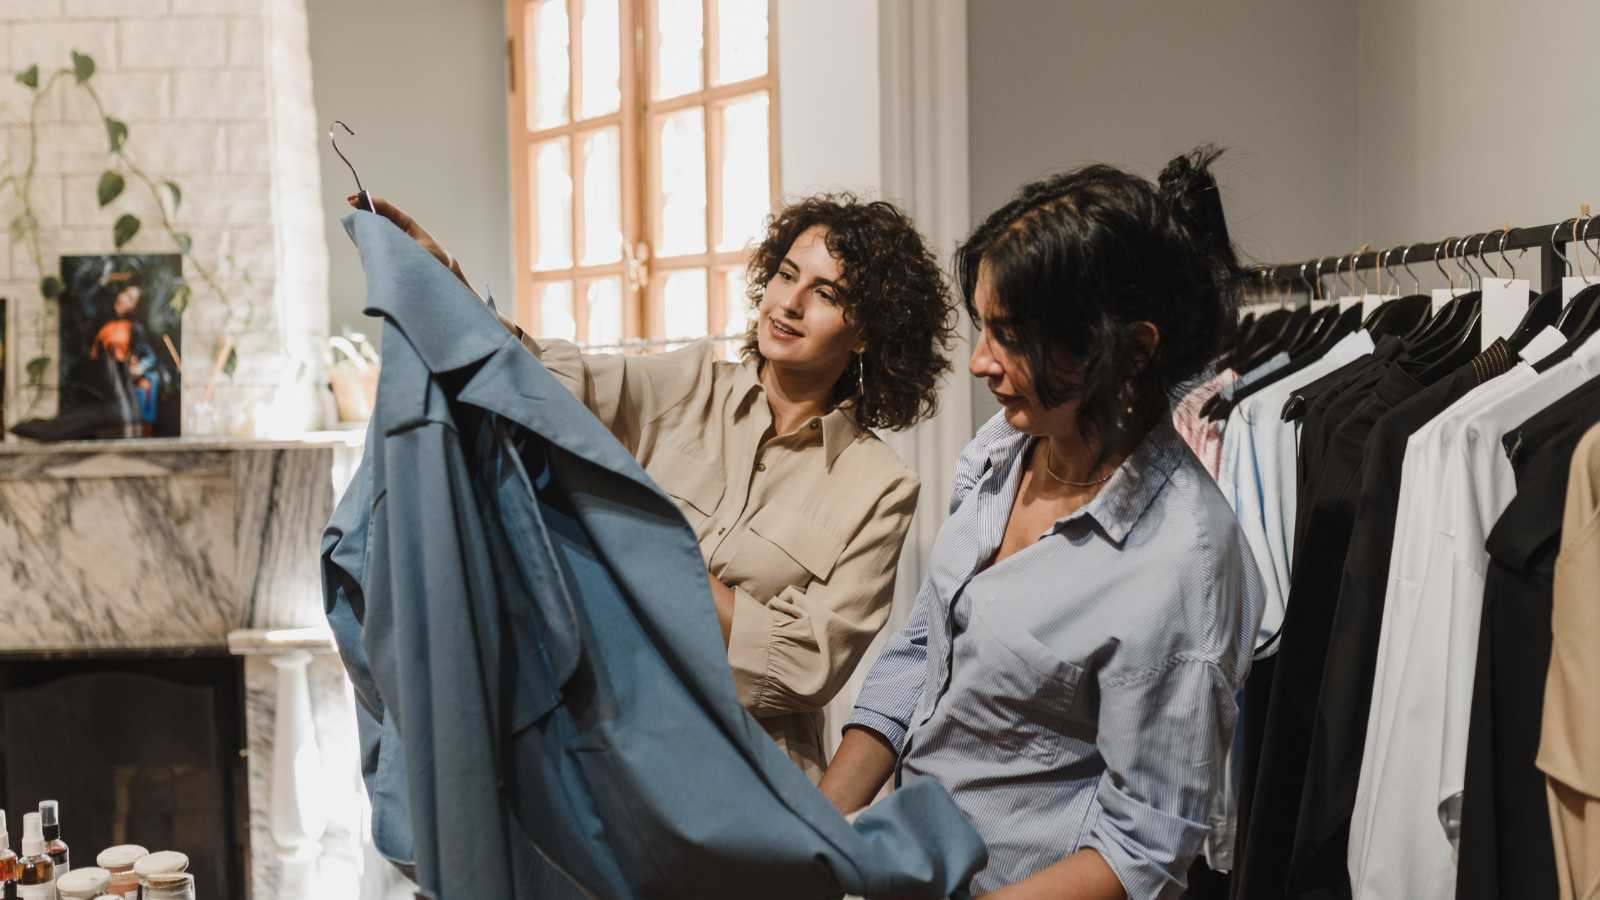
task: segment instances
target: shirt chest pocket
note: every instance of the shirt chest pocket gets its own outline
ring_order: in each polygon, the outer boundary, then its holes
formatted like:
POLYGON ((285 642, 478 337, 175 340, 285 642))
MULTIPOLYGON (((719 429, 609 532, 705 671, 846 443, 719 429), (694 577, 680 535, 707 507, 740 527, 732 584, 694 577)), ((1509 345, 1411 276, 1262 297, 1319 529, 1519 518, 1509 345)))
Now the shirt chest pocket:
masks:
POLYGON ((965 662, 976 671, 963 672, 964 677, 976 677, 991 701, 971 711, 984 721, 970 723, 978 730, 992 735, 995 743, 1054 767, 1063 760, 1069 739, 1092 744, 1095 734, 1093 684, 1083 668, 1065 660, 1038 640, 1023 624, 1006 617, 1004 609, 986 609, 973 615, 970 632, 972 657, 965 662))
POLYGON ((796 513, 789 509, 773 505, 765 507, 753 516, 730 560, 723 577, 732 586, 742 587, 760 602, 767 602, 787 588, 794 587, 804 590, 814 582, 826 582, 841 557, 847 542, 831 524, 796 513))
POLYGON ((716 512, 726 488, 725 473, 721 467, 713 463, 714 455, 702 451, 698 453, 663 443, 654 450, 646 467, 646 471, 662 490, 672 498, 698 534, 702 524, 716 512))

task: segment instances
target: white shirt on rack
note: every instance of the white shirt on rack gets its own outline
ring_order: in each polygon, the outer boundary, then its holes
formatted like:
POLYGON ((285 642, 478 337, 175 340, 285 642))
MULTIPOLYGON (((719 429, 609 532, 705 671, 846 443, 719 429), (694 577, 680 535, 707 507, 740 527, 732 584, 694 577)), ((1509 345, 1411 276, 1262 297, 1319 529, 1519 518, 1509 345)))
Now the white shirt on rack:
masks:
POLYGON ((1342 338, 1321 359, 1246 398, 1231 411, 1225 428, 1218 483, 1236 514, 1261 572, 1265 589, 1262 618, 1257 639, 1258 657, 1270 656, 1283 619, 1290 580, 1292 544, 1297 502, 1296 483, 1299 422, 1284 422, 1281 417, 1283 406, 1293 392, 1355 359, 1371 352, 1375 344, 1364 330, 1342 338))
POLYGON ((1449 900, 1455 896, 1456 846, 1488 555, 1485 549, 1487 535, 1516 494, 1515 475, 1501 447, 1501 437, 1542 408, 1593 377, 1600 368, 1600 342, 1595 342, 1543 375, 1523 364, 1463 398, 1411 438, 1403 468, 1401 508, 1379 648, 1379 658, 1350 844, 1350 870, 1356 899, 1449 900))

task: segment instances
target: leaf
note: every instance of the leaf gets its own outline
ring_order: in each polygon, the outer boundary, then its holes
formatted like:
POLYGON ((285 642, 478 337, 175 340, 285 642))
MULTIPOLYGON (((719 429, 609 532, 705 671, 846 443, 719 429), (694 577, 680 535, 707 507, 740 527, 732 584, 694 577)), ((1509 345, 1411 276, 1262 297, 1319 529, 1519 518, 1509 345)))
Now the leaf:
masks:
POLYGON ((173 209, 175 213, 181 204, 182 198, 182 193, 178 184, 170 180, 165 180, 161 182, 172 194, 173 202, 173 209))
POLYGON ((192 244, 192 239, 190 235, 186 233, 178 233, 175 238, 180 254, 187 256, 191 252, 192 244))
POLYGON ((140 220, 134 215, 125 213, 116 220, 113 228, 114 246, 119 249, 129 242, 138 232, 141 226, 140 220))
POLYGON ((64 291, 64 284, 59 277, 52 275, 42 279, 40 286, 42 295, 47 299, 54 299, 60 296, 64 291))
POLYGON ((50 357, 40 356, 29 360, 26 364, 25 368, 28 378, 29 386, 41 384, 45 373, 50 362, 50 357))
POLYGON ((175 290, 169 302, 169 307, 173 313, 181 315, 186 309, 192 297, 192 288, 187 284, 180 284, 175 290))
POLYGON ((72 53, 73 69, 76 81, 80 85, 88 81, 97 69, 93 58, 74 49, 72 53))
POLYGON ((108 116, 105 121, 110 147, 109 153, 116 153, 120 151, 128 136, 128 129, 126 123, 108 116))
POLYGON ((223 365, 223 374, 228 377, 232 376, 237 368, 238 360, 238 352, 236 347, 230 349, 229 353, 223 365))
POLYGON ((21 72, 16 75, 16 80, 31 89, 37 89, 39 82, 39 68, 36 64, 21 72))
POLYGON ((100 207, 104 207, 116 199, 123 192, 125 185, 124 179, 117 172, 109 170, 103 173, 97 188, 97 194, 100 207))

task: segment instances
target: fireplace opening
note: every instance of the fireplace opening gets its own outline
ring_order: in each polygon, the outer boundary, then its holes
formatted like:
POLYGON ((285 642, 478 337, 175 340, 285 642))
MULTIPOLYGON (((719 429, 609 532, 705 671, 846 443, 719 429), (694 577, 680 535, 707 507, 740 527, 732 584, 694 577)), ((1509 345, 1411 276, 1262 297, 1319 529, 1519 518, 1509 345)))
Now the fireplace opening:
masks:
POLYGON ((69 843, 74 868, 91 865, 102 848, 133 842, 151 850, 174 849, 188 854, 198 890, 208 897, 244 897, 249 840, 242 661, 223 652, 159 657, 119 654, 24 656, 0 658, 0 806, 7 810, 11 831, 20 834, 22 815, 46 798, 60 801, 63 838, 69 843))

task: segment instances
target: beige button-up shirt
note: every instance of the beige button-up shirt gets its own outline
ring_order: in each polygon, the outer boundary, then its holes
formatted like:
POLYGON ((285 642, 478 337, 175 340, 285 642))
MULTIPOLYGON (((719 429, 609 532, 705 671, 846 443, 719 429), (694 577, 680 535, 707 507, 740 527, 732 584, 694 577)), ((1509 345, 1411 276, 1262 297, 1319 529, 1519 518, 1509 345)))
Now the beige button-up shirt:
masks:
POLYGON ((772 416, 754 365, 718 361, 708 341, 666 354, 641 356, 585 355, 570 343, 523 338, 524 343, 607 426, 675 502, 695 532, 710 573, 734 591, 735 604, 728 655, 739 700, 815 782, 825 766, 821 711, 844 684, 888 617, 898 556, 916 505, 919 482, 871 432, 857 426, 847 407, 807 420, 791 433, 771 436, 772 416))

